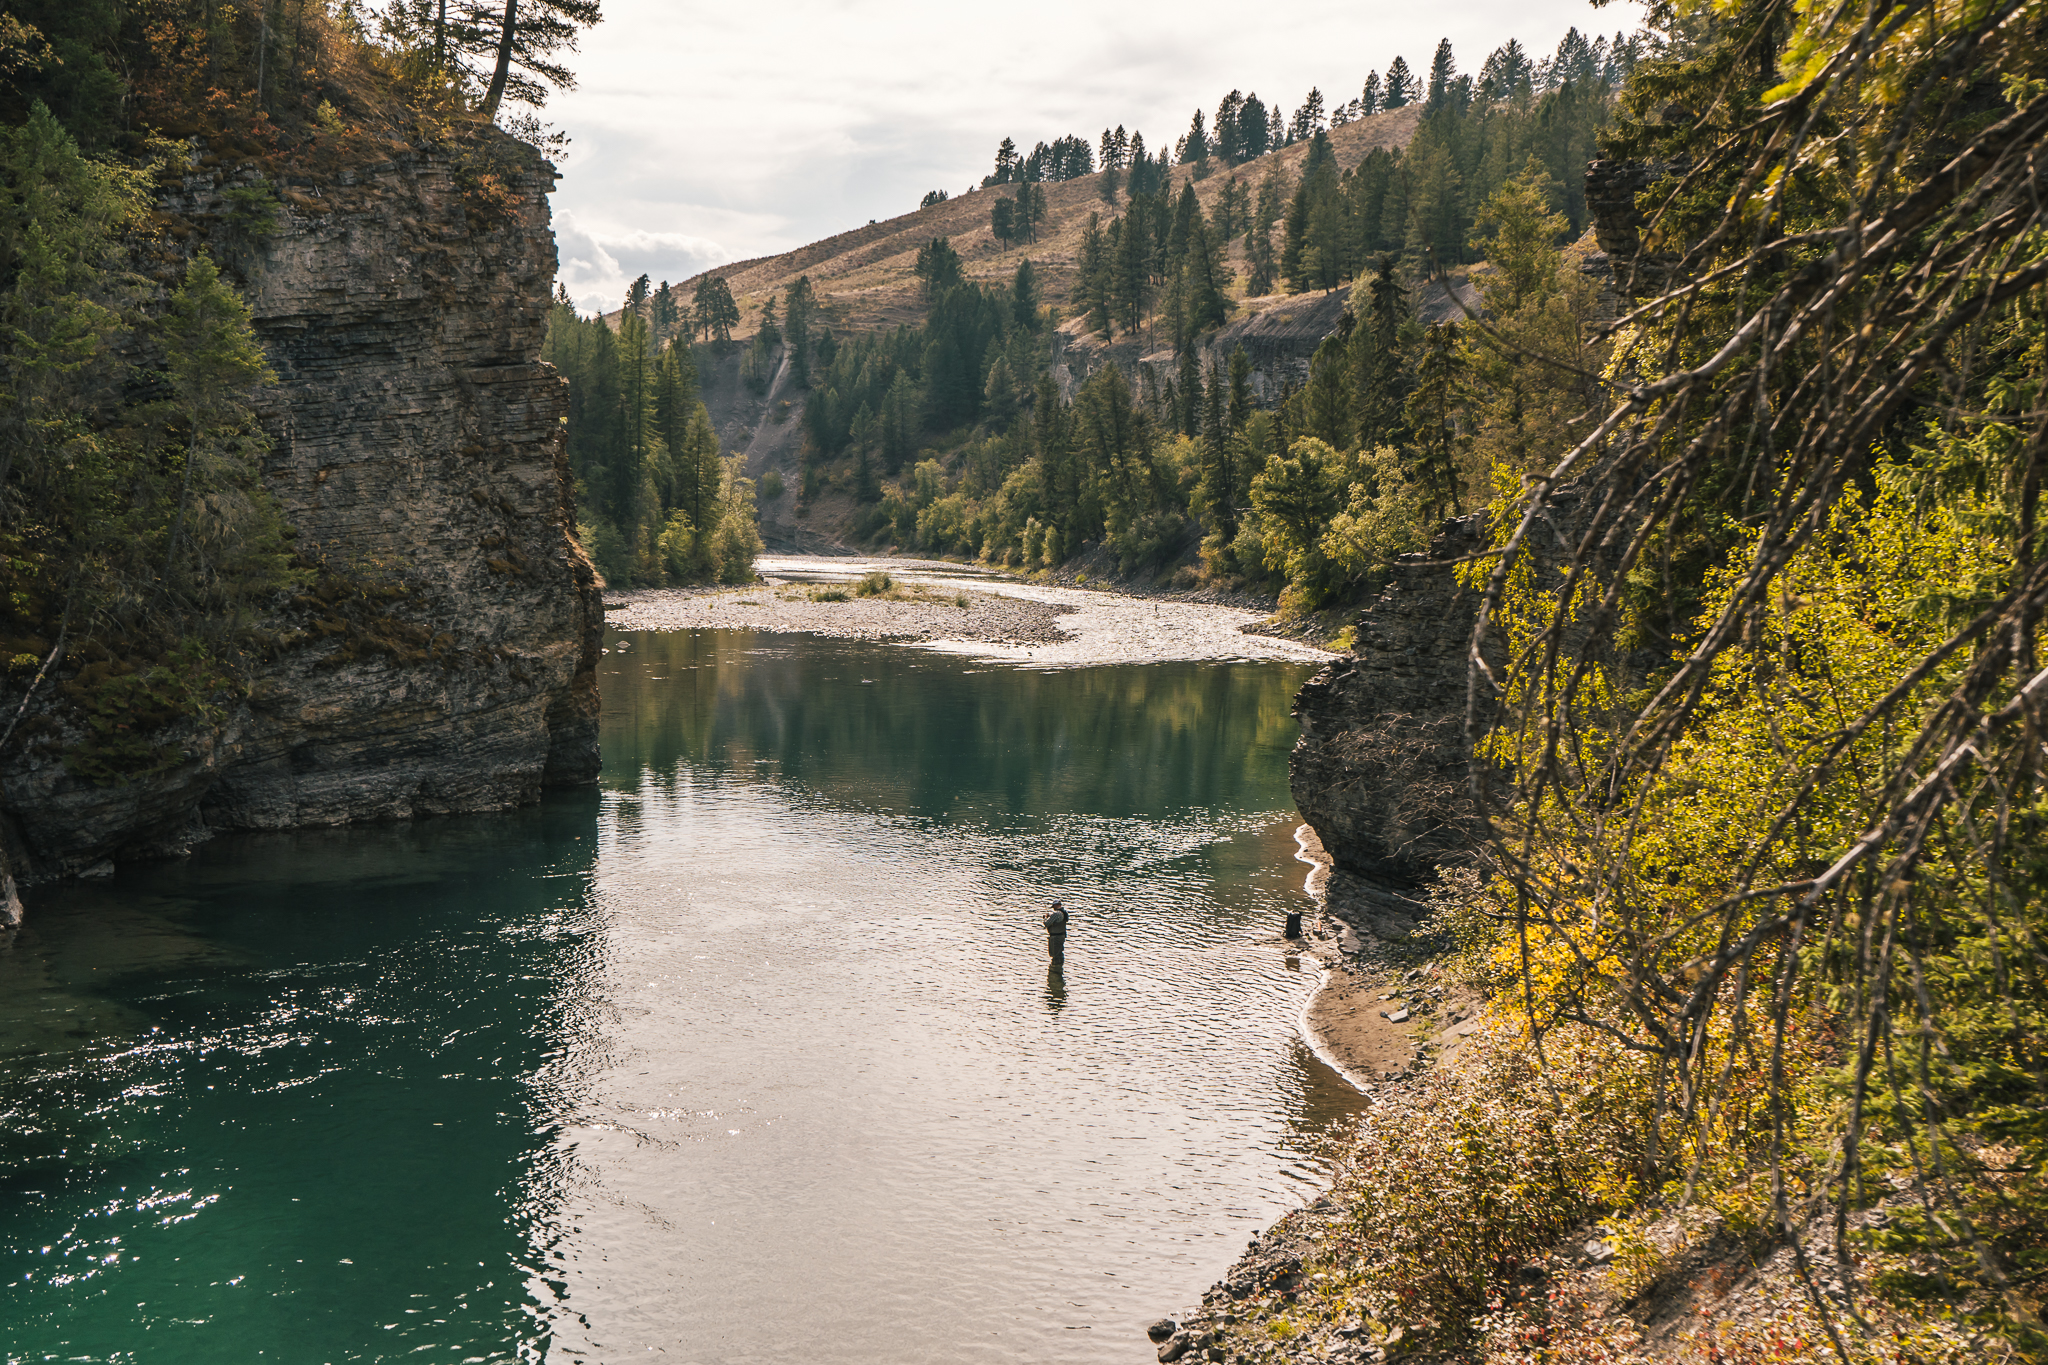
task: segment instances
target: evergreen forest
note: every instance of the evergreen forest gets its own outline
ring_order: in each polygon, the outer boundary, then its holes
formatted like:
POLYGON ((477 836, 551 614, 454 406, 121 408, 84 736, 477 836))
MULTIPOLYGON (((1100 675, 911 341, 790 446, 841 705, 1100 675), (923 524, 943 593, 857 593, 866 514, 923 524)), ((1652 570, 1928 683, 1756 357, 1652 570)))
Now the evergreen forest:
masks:
POLYGON ((1567 253, 1589 227, 1583 176, 1645 39, 1589 40, 1575 29, 1540 61, 1510 40, 1465 74, 1447 40, 1418 73, 1399 58, 1326 116, 1318 90, 1290 115, 1234 90, 1173 144, 1149 152, 1142 133, 1063 138, 1025 152, 1004 138, 983 188, 994 238, 1027 254, 1006 286, 967 279, 950 241, 935 239, 918 256, 925 322, 843 340, 807 371, 805 497, 842 487, 860 503, 856 535, 905 548, 1038 570, 1100 548, 1127 575, 1184 565, 1182 575, 1279 595, 1289 611, 1326 611, 1369 590, 1383 564, 1421 545, 1437 520, 1489 502, 1497 470, 1528 471, 1598 387, 1558 367, 1598 368, 1600 351, 1588 332, 1598 294, 1567 253), (1135 344, 1148 360, 1104 365, 1065 395, 1048 378, 1054 326, 1029 250, 1043 212, 1044 182, 1095 173, 1103 205, 1082 236, 1069 305, 1094 345, 1135 344), (1223 353, 1213 340, 1248 297, 1342 292, 1350 305, 1298 388, 1255 392, 1247 358, 1223 353), (1429 280, 1484 262, 1476 287, 1489 332, 1416 322, 1415 301, 1429 280), (1420 118, 1409 144, 1340 169, 1330 129, 1410 105, 1420 118), (1306 153, 1291 176, 1268 153, 1299 144, 1306 153))
POLYGON ((390 573, 301 550, 260 477, 272 441, 257 412, 275 377, 252 328, 242 272, 255 246, 276 232, 291 179, 307 184, 383 155, 390 138, 437 143, 450 151, 467 220, 481 233, 504 221, 512 163, 525 154, 493 120, 546 143, 534 110, 574 79, 558 58, 598 16, 597 0, 532 0, 498 9, 398 4, 372 17, 356 6, 301 0, 253 9, 189 0, 137 4, 11 0, 0 16, 0 669, 11 703, 0 718, 0 756, 36 737, 30 704, 60 696, 87 731, 63 756, 70 772, 108 786, 172 769, 190 757, 162 736, 183 722, 220 716, 263 660, 291 643, 290 612, 385 600, 403 590, 390 573), (262 169, 224 188, 225 213, 173 213, 165 201, 190 175, 208 179, 225 160, 262 169))
MULTIPOLYGON (((731 347, 730 328, 738 312, 724 286, 702 289, 687 321, 665 282, 657 292, 643 276, 632 286, 616 330, 601 318, 581 318, 562 292, 553 303, 542 356, 569 381, 568 447, 576 485, 579 537, 608 582, 621 586, 753 581, 753 559, 760 549, 752 481, 744 477, 740 457, 721 458, 719 441, 698 391, 698 354, 731 347), (700 346, 691 339, 699 329, 711 338, 700 346)), ((781 339, 772 326, 757 337, 752 350, 763 352, 781 339)))

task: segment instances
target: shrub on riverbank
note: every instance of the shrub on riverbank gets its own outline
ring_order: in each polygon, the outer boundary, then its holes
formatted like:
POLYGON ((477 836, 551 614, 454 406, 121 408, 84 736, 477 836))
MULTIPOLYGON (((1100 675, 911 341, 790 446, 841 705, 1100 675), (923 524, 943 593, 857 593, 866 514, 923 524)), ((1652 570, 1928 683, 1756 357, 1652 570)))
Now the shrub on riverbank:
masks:
MULTIPOLYGON (((1324 1245, 1306 1307, 1476 1360, 1924 1360, 2039 1360, 2048 1350, 2039 1315, 2048 1269, 2048 1128, 2039 1099, 2048 989, 2035 965, 2048 934, 2048 807, 2030 785, 1978 787, 1979 799, 1932 811, 1914 844, 1887 830, 1898 794, 1925 787, 1930 758, 1869 715, 1937 716, 1983 662, 1952 648, 1958 603, 2013 572, 1993 498, 1962 492, 1931 500, 1925 468, 1892 462, 1874 470, 1874 496, 1844 495, 1823 534, 1793 554, 1741 639, 1725 647, 1661 760, 1613 783, 1588 819, 1546 710, 1509 707, 1483 751, 1514 772, 1553 765, 1550 783, 1522 785, 1499 827, 1519 834, 1490 874, 1447 872, 1435 890, 1432 931, 1450 971, 1488 994, 1490 1027, 1447 1068, 1374 1111, 1340 1154, 1337 1195, 1352 1213, 1324 1245), (1705 1320, 1686 1347, 1639 1348, 1624 1315, 1673 1295, 1686 1220, 1704 1220, 1722 1249, 1690 1275, 1736 1281, 1764 1262, 1762 1299, 1725 1321, 1717 1295, 1694 1293, 1705 1320), (1825 870, 1871 842, 1912 863, 1815 895, 1825 870), (1598 1224, 1615 1263, 1590 1269, 1576 1247, 1598 1224)), ((1532 652, 1552 624, 1554 605, 1531 574, 1506 595, 1501 620, 1515 650, 1532 652)), ((1707 577, 1698 630, 1719 617, 1743 584, 1743 556, 1707 577)), ((1582 725, 1568 734, 1582 772, 1616 736, 1609 726, 1582 725)), ((1578 664, 1599 685, 1600 655, 1578 664)), ((1995 762, 1989 729, 1976 761, 1995 762)))

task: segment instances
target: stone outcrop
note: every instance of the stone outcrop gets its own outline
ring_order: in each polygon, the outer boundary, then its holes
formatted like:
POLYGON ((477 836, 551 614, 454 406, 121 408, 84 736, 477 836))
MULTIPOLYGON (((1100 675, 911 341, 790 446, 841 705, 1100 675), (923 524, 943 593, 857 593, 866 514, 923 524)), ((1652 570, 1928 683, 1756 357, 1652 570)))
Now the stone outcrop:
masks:
POLYGON ((83 733, 55 691, 40 699, 35 735, 0 772, 0 813, 13 818, 14 872, 25 882, 89 869, 111 858, 174 853, 213 830, 271 828, 507 808, 536 800, 544 787, 594 781, 597 764, 596 664, 602 625, 601 584, 576 542, 563 428, 565 384, 538 359, 556 263, 547 199, 554 169, 531 149, 492 135, 492 195, 478 197, 473 169, 448 147, 392 145, 321 180, 285 178, 281 219, 269 236, 236 235, 229 189, 257 181, 258 170, 193 169, 161 206, 185 251, 204 241, 235 267, 278 381, 259 401, 272 446, 263 474, 316 578, 277 606, 261 630, 273 642, 247 691, 157 737, 175 761, 167 770, 108 785, 68 771, 62 755, 83 733))
POLYGON ((1657 297, 1667 289, 1680 257, 1670 252, 1645 252, 1642 248, 1643 230, 1649 226, 1649 217, 1639 205, 1639 197, 1654 185, 1684 173, 1685 165, 1614 160, 1589 161, 1585 178, 1587 205, 1597 250, 1587 254, 1579 268, 1601 288, 1600 321, 1612 322, 1643 301, 1657 297))
MULTIPOLYGON (((1232 353, 1242 345, 1251 363, 1250 384, 1255 403, 1265 408, 1276 404, 1284 392, 1306 385, 1314 352, 1325 338, 1339 331, 1349 303, 1348 290, 1280 298, 1224 326, 1198 347, 1198 359, 1205 372, 1228 373, 1232 353)), ((1172 349, 1156 349, 1141 338, 1126 337, 1107 342, 1087 328, 1085 317, 1076 317, 1061 325, 1051 336, 1050 372, 1069 402, 1083 383, 1107 364, 1122 367, 1137 392, 1158 391, 1179 374, 1180 358, 1172 349)))
MULTIPOLYGON (((1427 880, 1437 868, 1470 862, 1480 833, 1467 731, 1469 659, 1481 593, 1459 583, 1457 561, 1487 547, 1486 513, 1476 513, 1445 523, 1424 553, 1404 556, 1390 571, 1389 584, 1357 618, 1353 656, 1324 668, 1296 696, 1300 735, 1290 758, 1290 781, 1295 803, 1338 869, 1380 882, 1411 885, 1427 880)), ((1597 499, 1594 488, 1581 483, 1552 490, 1521 551, 1538 582, 1555 582, 1586 539, 1597 499)), ((1588 614, 1566 630, 1562 649, 1571 658, 1597 652, 1618 677, 1640 680, 1654 663, 1654 655, 1620 655, 1588 614)), ((1501 641, 1491 634, 1481 642, 1482 656, 1497 677, 1507 658, 1501 641)), ((1603 576, 1616 570, 1610 545, 1593 547, 1593 569, 1603 576)), ((1477 723, 1483 732, 1495 722, 1491 691, 1478 697, 1477 723)))
POLYGON ((1478 593, 1461 585, 1446 561, 1482 548, 1486 531, 1483 513, 1448 522, 1425 553, 1405 556, 1391 571, 1389 584, 1357 621, 1354 655, 1325 668, 1301 689, 1294 704, 1301 731, 1290 759, 1290 784, 1297 807, 1339 869, 1370 878, 1401 883, 1423 880, 1436 867, 1467 852, 1472 837, 1466 738, 1467 654, 1476 618, 1478 593))

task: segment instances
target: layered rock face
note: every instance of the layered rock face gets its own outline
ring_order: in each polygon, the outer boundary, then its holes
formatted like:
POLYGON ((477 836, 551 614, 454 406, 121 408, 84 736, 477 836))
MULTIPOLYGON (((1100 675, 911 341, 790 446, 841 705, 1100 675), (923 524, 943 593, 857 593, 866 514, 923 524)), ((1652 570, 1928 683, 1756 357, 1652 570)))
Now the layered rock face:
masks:
MULTIPOLYGON (((262 624, 275 642, 246 695, 162 738, 186 757, 171 770, 110 787, 73 775, 60 760, 74 725, 53 701, 46 735, 0 774, 0 811, 14 823, 15 864, 34 879, 78 871, 113 857, 174 852, 211 830, 276 828, 505 808, 536 800, 544 787, 594 781, 597 767, 596 663, 603 618, 598 580, 573 538, 572 488, 564 445, 565 384, 538 359, 556 262, 547 201, 554 170, 532 150, 506 141, 495 146, 495 196, 480 201, 454 154, 438 147, 400 148, 321 184, 286 180, 285 211, 274 234, 244 243, 232 254, 278 382, 260 397, 261 418, 274 441, 263 475, 319 577, 262 624)), ((234 174, 195 172, 164 208, 202 233, 227 218, 234 174)))
MULTIPOLYGON (((1455 561, 1487 547, 1486 513, 1476 513, 1445 523, 1425 553, 1404 556, 1392 569, 1388 587, 1358 617, 1353 657, 1331 664, 1303 686, 1294 706, 1302 730, 1290 758, 1290 784, 1298 808, 1338 868, 1378 881, 1408 886, 1427 880, 1438 868, 1471 860, 1482 835, 1467 727, 1471 653, 1481 592, 1460 584, 1455 561)), ((1521 550, 1538 583, 1557 582, 1586 539, 1599 492, 1587 484, 1554 488, 1521 550)), ((1588 615, 1567 629, 1561 646, 1568 658, 1596 654, 1615 677, 1639 681, 1656 661, 1651 654, 1622 655, 1588 615)), ((1495 723, 1495 696, 1483 678, 1472 714, 1482 734, 1495 723)), ((1505 644, 1491 631, 1480 642, 1481 656, 1497 677, 1506 662, 1505 644)), ((1593 546, 1592 566, 1598 574, 1614 573, 1613 547, 1593 546)))
MULTIPOLYGON (((1323 340, 1339 329, 1348 304, 1347 290, 1299 296, 1231 322, 1197 348, 1203 372, 1228 374, 1232 354, 1242 346, 1251 362, 1250 384, 1254 399, 1260 406, 1272 406, 1288 388, 1299 388, 1307 382, 1314 353, 1323 340)), ((1119 365, 1141 393, 1147 384, 1160 388, 1179 373, 1180 357, 1172 348, 1160 349, 1128 336, 1106 343, 1086 329, 1086 318, 1074 318, 1052 334, 1049 369, 1069 402, 1084 382, 1105 365, 1119 365)))
POLYGON ((1339 868, 1378 881, 1413 883, 1469 850, 1472 834, 1466 737, 1467 655, 1476 619, 1478 594, 1462 586, 1445 562, 1483 547, 1486 531, 1483 513, 1447 523, 1424 554, 1406 556, 1392 571, 1390 584, 1357 620, 1354 656, 1326 667, 1304 686, 1294 702, 1301 733, 1290 757, 1290 784, 1297 808, 1339 868))

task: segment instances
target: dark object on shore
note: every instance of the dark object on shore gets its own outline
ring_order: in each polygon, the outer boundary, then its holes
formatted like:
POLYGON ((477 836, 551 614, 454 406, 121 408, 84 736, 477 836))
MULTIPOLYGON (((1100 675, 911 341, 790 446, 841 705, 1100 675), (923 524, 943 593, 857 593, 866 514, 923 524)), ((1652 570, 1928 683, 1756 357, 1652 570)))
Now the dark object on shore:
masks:
POLYGON ((1147 1328, 1148 1338, 1155 1344, 1162 1343, 1171 1337, 1179 1328, 1179 1324, 1171 1318, 1158 1320, 1147 1328))
POLYGON ((1289 939, 1297 939, 1301 937, 1302 931, 1302 912, 1288 912, 1285 922, 1284 936, 1289 939))
POLYGON ((1062 963, 1068 922, 1068 916, 1060 902, 1055 901, 1044 917, 1049 956, 1055 965, 1062 963))

